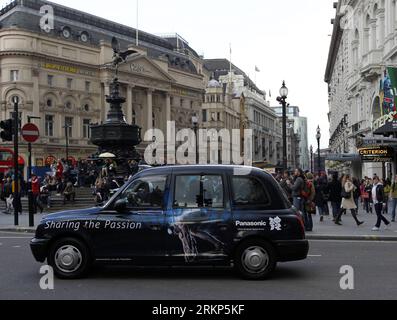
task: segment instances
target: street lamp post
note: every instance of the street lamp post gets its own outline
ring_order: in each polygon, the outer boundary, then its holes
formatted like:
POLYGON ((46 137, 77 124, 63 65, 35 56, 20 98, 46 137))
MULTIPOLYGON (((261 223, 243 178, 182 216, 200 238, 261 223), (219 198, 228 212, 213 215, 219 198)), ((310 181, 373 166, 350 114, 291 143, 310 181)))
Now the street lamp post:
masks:
POLYGON ((284 80, 281 88, 280 91, 280 95, 281 96, 277 97, 277 101, 282 105, 283 109, 282 127, 283 135, 283 169, 286 170, 288 169, 287 145, 287 104, 286 100, 289 92, 287 87, 286 86, 285 82, 284 80))
POLYGON ((315 172, 314 171, 313 155, 313 147, 311 144, 310 149, 310 158, 311 156, 310 160, 311 158, 310 167, 311 173, 315 172))
POLYGON ((321 130, 319 126, 318 125, 316 137, 318 144, 318 169, 320 175, 321 172, 321 151, 320 146, 321 134, 321 130))
POLYGON ((198 137, 199 121, 198 117, 196 115, 192 117, 193 131, 194 129, 196 144, 196 163, 198 166, 199 162, 199 141, 198 137))

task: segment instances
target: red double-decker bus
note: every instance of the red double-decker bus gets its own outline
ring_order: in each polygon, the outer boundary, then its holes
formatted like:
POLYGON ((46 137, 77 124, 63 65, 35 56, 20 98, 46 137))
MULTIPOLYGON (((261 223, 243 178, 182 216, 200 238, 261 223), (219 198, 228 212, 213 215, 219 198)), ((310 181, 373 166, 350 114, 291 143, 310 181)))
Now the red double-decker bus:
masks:
MULTIPOLYGON (((14 165, 14 153, 11 149, 5 148, 1 148, 0 146, 0 175, 4 175, 8 170, 13 169, 14 165)), ((22 172, 25 165, 25 162, 22 157, 19 157, 18 161, 19 167, 20 168, 22 172)))

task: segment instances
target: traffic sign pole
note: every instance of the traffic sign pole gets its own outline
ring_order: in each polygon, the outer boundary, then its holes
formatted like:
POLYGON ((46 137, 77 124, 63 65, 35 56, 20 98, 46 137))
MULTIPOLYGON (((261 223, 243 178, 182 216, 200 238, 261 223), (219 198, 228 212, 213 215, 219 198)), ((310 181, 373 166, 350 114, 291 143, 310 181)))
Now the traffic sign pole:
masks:
POLYGON ((18 143, 19 121, 19 99, 18 95, 13 97, 14 109, 14 225, 19 227, 19 214, 21 201, 20 197, 19 182, 19 147, 18 143))
POLYGON ((35 201, 32 189, 32 185, 31 181, 32 175, 32 143, 38 140, 39 135, 39 131, 37 127, 33 124, 31 124, 31 119, 41 119, 38 117, 34 117, 28 116, 28 124, 23 127, 22 131, 22 135, 24 139, 28 142, 28 193, 29 218, 29 227, 34 227, 34 201, 35 201))

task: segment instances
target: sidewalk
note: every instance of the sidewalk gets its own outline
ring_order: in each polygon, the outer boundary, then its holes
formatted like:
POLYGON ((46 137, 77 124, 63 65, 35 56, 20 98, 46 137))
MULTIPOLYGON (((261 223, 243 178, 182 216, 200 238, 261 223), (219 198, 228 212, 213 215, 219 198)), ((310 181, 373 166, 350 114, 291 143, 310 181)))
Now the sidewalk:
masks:
POLYGON ((4 214, 2 210, 0 210, 0 231, 20 232, 29 233, 34 233, 37 226, 41 219, 45 214, 41 215, 41 214, 34 215, 34 217, 35 227, 31 228, 29 226, 29 217, 28 213, 24 213, 23 215, 19 215, 19 226, 17 227, 14 226, 14 215, 8 215, 4 214))
MULTIPOLYGON (((356 240, 365 241, 397 241, 397 223, 393 223, 391 228, 388 230, 384 230, 383 224, 380 232, 374 232, 371 230, 376 224, 376 214, 367 214, 361 211, 359 215, 359 220, 366 221, 364 225, 357 227, 350 213, 342 217, 342 222, 343 226, 338 226, 333 223, 330 217, 325 217, 324 222, 320 223, 319 216, 313 216, 314 224, 313 232, 308 232, 306 237, 310 240, 339 240, 352 241, 356 240)), ((27 212, 19 216, 19 227, 14 227, 14 215, 6 215, 0 212, 0 231, 22 232, 29 233, 34 233, 36 228, 28 228, 29 220, 27 212)), ((34 217, 36 227, 44 215, 36 214, 34 217)), ((388 220, 391 220, 390 216, 387 216, 388 220)))
MULTIPOLYGON (((384 229, 384 225, 382 224, 381 230, 377 232, 372 231, 372 229, 375 225, 377 220, 376 214, 368 214, 364 211, 360 211, 358 218, 366 223, 359 227, 358 228, 350 212, 342 217, 342 226, 337 226, 332 220, 332 216, 328 217, 324 217, 324 222, 320 223, 320 216, 313 216, 314 224, 313 232, 307 232, 307 238, 311 240, 343 240, 350 241, 348 240, 389 241, 397 241, 397 223, 392 223, 391 227, 387 230, 384 229)), ((391 217, 386 214, 386 218, 390 221, 391 217)))

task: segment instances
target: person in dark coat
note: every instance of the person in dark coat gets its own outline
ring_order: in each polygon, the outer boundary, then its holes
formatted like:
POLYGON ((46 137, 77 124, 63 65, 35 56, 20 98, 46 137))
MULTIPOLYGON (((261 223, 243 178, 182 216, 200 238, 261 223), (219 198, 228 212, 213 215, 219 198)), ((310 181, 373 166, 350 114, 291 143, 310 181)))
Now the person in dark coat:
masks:
POLYGON ((317 177, 314 182, 315 190, 315 196, 314 201, 317 209, 320 216, 320 222, 324 222, 324 217, 327 213, 327 211, 325 207, 327 206, 327 201, 325 195, 328 188, 327 184, 324 179, 320 178, 322 177, 317 177))
POLYGON ((333 217, 333 221, 335 222, 341 211, 342 195, 342 186, 337 174, 334 174, 331 181, 328 186, 329 194, 329 201, 331 202, 333 217))

